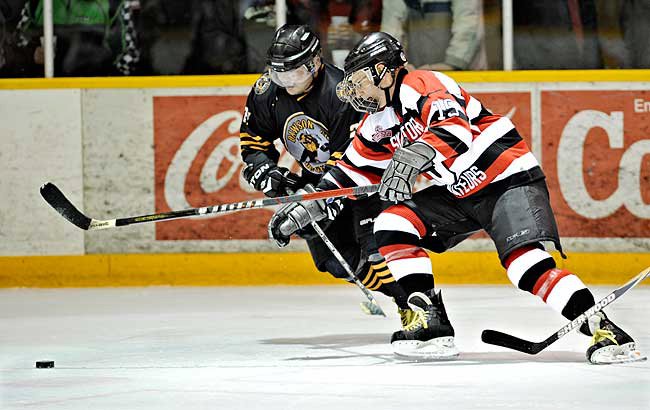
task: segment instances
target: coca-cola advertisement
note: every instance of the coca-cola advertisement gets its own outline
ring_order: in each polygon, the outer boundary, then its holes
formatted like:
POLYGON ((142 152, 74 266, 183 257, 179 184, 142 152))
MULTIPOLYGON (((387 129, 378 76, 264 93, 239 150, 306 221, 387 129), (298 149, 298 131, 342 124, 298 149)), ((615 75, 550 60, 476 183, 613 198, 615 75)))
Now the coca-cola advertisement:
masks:
POLYGON ((545 91, 541 93, 542 107, 543 165, 551 192, 552 203, 562 235, 572 237, 650 237, 650 125, 650 91, 545 91))
MULTIPOLYGON (((154 97, 155 195, 156 212, 161 212, 248 200, 260 197, 260 193, 250 189, 240 177, 242 163, 239 152, 239 130, 246 96, 193 96, 189 97, 154 97)), ((261 239, 267 237, 266 223, 272 214, 270 210, 262 209, 230 214, 218 214, 199 218, 165 222, 156 226, 156 240, 206 239, 261 239)))
MULTIPOLYGON (((252 190, 240 176, 242 164, 239 151, 239 128, 242 118, 246 97, 238 94, 237 96, 186 96, 154 97, 155 184, 155 196, 156 212, 160 212, 242 201, 261 197, 261 193, 252 190)), ((220 214, 193 219, 187 219, 156 224, 156 240, 168 240, 267 239, 267 223, 272 214, 272 209, 258 209, 229 214, 220 214)), ((479 93, 475 95, 495 112, 510 116, 520 128, 526 139, 530 141, 531 120, 530 92, 507 92, 503 93, 479 93)), ((281 164, 288 167, 294 162, 288 153, 282 151, 281 164)))
MULTIPOLYGON (((541 163, 546 174, 554 208, 562 237, 650 237, 650 141, 647 137, 650 133, 650 91, 542 91, 541 96, 541 163)), ((252 190, 240 176, 242 164, 239 153, 239 126, 242 118, 245 96, 158 97, 154 99, 155 178, 156 212, 242 201, 261 197, 260 193, 252 190)), ((159 240, 208 239, 267 239, 266 225, 272 213, 271 208, 157 224, 155 237, 159 240)), ((493 112, 509 116, 530 145, 532 130, 531 92, 474 93, 493 112)), ((285 167, 294 161, 284 151, 281 161, 285 167)))

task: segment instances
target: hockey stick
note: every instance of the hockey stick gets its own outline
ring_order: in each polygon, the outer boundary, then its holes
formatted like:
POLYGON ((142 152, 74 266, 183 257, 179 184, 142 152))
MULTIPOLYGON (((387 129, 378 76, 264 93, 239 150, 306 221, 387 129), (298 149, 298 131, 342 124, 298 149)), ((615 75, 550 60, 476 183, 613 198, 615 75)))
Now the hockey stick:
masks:
POLYGON ((484 330, 481 337, 483 342, 508 348, 533 355, 540 352, 568 333, 577 328, 591 316, 606 307, 649 276, 650 276, 650 268, 646 268, 636 276, 624 285, 609 294, 569 323, 543 341, 539 342, 531 342, 508 334, 493 330, 484 330))
POLYGON ((288 203, 354 195, 369 194, 378 191, 379 184, 322 191, 310 193, 305 193, 273 198, 266 198, 240 202, 152 214, 106 220, 98 220, 87 216, 77 209, 53 183, 49 182, 40 187, 40 192, 45 201, 67 220, 78 227, 85 230, 99 230, 140 223, 151 222, 174 219, 259 208, 288 203))
POLYGON ((368 299, 370 302, 362 302, 362 305, 369 311, 371 315, 381 315, 386 317, 386 315, 370 292, 359 280, 355 275, 347 262, 326 235, 320 226, 316 222, 312 222, 311 225, 338 261, 343 267, 352 281, 359 287, 368 299))

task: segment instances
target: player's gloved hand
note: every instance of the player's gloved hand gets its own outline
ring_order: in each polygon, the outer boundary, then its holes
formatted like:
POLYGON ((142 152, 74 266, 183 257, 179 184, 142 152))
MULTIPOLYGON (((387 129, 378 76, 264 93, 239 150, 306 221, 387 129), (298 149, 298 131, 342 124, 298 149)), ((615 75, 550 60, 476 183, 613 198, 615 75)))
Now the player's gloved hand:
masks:
POLYGON ((265 162, 260 164, 249 164, 243 168, 242 173, 247 182, 257 190, 262 191, 266 196, 271 197, 285 196, 297 189, 300 183, 300 177, 292 173, 286 168, 277 166, 270 162, 265 162))
POLYGON ((436 154, 435 150, 426 143, 417 141, 409 145, 399 148, 395 152, 391 161, 383 174, 379 190, 380 199, 396 202, 407 200, 412 197, 412 192, 416 178, 422 171, 430 167, 436 154))
MULTIPOLYGON (((340 197, 335 199, 306 201, 287 204, 280 208, 273 216, 269 222, 268 227, 269 237, 275 240, 279 247, 283 247, 289 244, 291 235, 309 226, 312 222, 316 222, 328 219, 333 221, 342 209, 343 205, 340 197)), ((311 184, 307 184, 304 188, 297 191, 296 193, 306 193, 317 192, 311 184)))

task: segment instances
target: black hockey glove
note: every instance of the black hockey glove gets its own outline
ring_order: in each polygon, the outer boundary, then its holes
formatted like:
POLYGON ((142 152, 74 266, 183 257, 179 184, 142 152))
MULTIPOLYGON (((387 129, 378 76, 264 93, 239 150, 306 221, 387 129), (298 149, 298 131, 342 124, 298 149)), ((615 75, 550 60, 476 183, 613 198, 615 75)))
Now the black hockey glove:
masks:
POLYGON ((271 197, 285 196, 296 190, 300 185, 300 177, 292 173, 286 168, 280 167, 269 161, 255 164, 249 164, 243 168, 242 173, 247 182, 257 190, 263 192, 266 196, 271 197))
MULTIPOLYGON (((324 220, 334 220, 341 211, 343 206, 342 198, 335 198, 324 200, 312 200, 287 204, 281 207, 273 216, 269 222, 268 226, 269 238, 274 239, 279 247, 283 247, 289 244, 291 235, 309 227, 312 222, 316 222, 324 220)), ((307 184, 304 189, 298 190, 297 193, 306 193, 317 192, 312 185, 307 184)))
POLYGON ((417 176, 423 171, 431 167, 434 158, 436 154, 435 150, 426 143, 417 141, 409 145, 397 149, 394 154, 391 161, 383 174, 379 190, 380 199, 396 202, 407 200, 412 197, 412 192, 417 176))

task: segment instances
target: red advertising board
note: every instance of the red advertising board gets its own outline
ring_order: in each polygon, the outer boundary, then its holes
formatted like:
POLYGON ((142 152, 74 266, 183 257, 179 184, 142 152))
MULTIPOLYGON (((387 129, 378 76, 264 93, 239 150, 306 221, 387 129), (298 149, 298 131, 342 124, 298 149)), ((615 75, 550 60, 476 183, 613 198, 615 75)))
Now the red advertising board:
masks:
POLYGON ((562 236, 573 237, 650 237, 650 91, 544 91, 541 96, 542 106, 542 139, 543 145, 542 162, 551 194, 553 206, 562 236))
MULTIPOLYGON (((240 177, 242 163, 239 154, 239 129, 246 97, 238 96, 185 96, 155 97, 153 102, 154 122, 155 182, 155 198, 156 212, 161 212, 248 200, 261 197, 260 193, 252 191, 240 177)), ((237 213, 166 222, 162 224, 156 224, 156 240, 267 239, 266 225, 273 212, 269 209, 244 211, 237 213)), ((530 92, 505 92, 501 93, 475 93, 477 97, 493 112, 510 116, 530 144, 531 126, 530 92)))
MULTIPOLYGON (((258 192, 247 192, 239 177, 242 164, 239 153, 239 130, 246 96, 197 96, 193 97, 154 97, 155 195, 156 212, 213 205, 254 199, 260 196, 258 192)), ((243 212, 172 221, 156 225, 156 240, 234 239, 257 239, 266 238, 266 222, 273 213, 268 210, 251 210, 243 212)))

